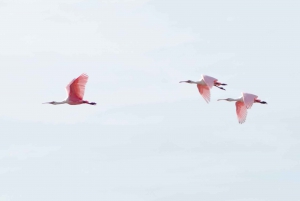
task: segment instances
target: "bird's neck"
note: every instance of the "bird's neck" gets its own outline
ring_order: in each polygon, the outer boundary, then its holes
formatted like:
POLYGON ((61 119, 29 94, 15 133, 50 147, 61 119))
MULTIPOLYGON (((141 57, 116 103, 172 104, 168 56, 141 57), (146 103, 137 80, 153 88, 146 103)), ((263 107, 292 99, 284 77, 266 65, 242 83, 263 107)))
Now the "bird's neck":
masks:
POLYGON ((239 98, 235 98, 237 99, 232 98, 228 98, 227 101, 233 102, 234 101, 239 101, 241 99, 239 98))
POLYGON ((60 101, 62 102, 54 102, 54 105, 64 104, 68 102, 65 101, 60 101))
POLYGON ((181 81, 178 83, 182 83, 195 84, 199 84, 201 82, 197 81, 199 82, 195 81, 190 80, 186 81, 181 81))
POLYGON ((238 101, 241 99, 239 98, 235 99, 231 98, 226 98, 228 99, 218 99, 218 101, 221 100, 230 101, 228 102, 238 101))

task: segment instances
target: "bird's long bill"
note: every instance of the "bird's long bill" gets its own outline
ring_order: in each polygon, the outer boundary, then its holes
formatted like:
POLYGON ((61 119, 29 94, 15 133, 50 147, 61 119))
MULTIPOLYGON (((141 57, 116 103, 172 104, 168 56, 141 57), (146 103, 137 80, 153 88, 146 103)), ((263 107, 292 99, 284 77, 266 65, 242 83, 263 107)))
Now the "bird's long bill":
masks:
POLYGON ((43 102, 45 103, 41 103, 44 104, 50 104, 52 102, 43 102))
POLYGON ((181 81, 178 83, 186 83, 188 81, 181 81))
POLYGON ((217 101, 223 100, 227 100, 225 99, 218 99, 217 101))

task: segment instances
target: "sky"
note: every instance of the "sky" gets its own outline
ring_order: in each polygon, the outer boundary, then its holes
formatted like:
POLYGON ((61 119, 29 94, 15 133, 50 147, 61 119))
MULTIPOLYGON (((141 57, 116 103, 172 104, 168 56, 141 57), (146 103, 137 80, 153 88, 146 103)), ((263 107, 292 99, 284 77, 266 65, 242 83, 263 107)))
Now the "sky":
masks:
POLYGON ((132 201, 197 201, 298 201, 300 196, 299 188, 300 182, 300 124, 299 87, 298 83, 300 60, 300 24, 299 3, 295 1, 261 0, 246 1, 230 0, 225 1, 167 0, 56 0, 49 1, 29 0, 0 0, 0 92, 2 96, 0 100, 0 201, 79 201, 83 200, 132 201), (63 101, 66 97, 66 84, 83 73, 89 74, 84 100, 97 102, 97 106, 43 105, 46 101, 63 101), (268 105, 255 104, 249 111, 245 124, 239 124, 236 116, 234 103, 216 101, 220 98, 238 98, 242 92, 255 94, 262 100, 267 101, 268 105), (195 85, 179 84, 181 80, 199 80, 202 74, 208 75, 228 84, 225 91, 215 88, 211 90, 211 101, 208 105, 199 94, 195 85))

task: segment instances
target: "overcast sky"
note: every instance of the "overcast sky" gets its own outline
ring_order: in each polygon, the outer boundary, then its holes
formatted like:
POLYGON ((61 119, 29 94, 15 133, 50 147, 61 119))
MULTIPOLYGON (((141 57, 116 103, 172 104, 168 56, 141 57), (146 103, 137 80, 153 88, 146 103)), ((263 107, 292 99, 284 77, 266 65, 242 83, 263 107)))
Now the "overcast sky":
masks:
POLYGON ((297 1, 255 0, 250 1, 226 0, 213 1, 183 0, 0 0, 0 120, 0 201, 163 201, 280 201, 284 200, 298 201, 300 196, 300 113, 299 99, 300 49, 300 5, 297 1), (63 101, 66 97, 65 85, 82 73, 87 73, 89 77, 84 99, 90 101, 97 102, 97 106, 43 105, 45 101, 63 101), (215 101, 219 98, 238 98, 242 91, 258 95, 260 99, 267 101, 268 105, 255 104, 248 112, 246 123, 238 124, 234 103, 215 101), (181 80, 199 80, 202 74, 210 75, 227 84, 225 92, 216 88, 211 90, 211 103, 207 104, 199 94, 195 85, 179 84, 181 80))

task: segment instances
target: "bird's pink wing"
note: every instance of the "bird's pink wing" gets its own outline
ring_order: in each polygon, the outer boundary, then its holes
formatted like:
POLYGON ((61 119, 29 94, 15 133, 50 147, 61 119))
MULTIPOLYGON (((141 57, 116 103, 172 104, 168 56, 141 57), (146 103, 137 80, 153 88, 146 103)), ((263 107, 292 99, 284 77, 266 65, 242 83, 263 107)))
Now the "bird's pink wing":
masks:
POLYGON ((253 94, 246 93, 242 93, 244 103, 247 109, 250 109, 252 106, 255 100, 258 96, 257 96, 253 94))
POLYGON ((67 96, 69 96, 70 92, 70 86, 74 81, 76 79, 74 79, 66 86, 67 96))
POLYGON ((69 100, 75 100, 73 101, 81 100, 83 99, 85 88, 85 86, 88 80, 88 76, 86 74, 82 74, 77 78, 72 80, 66 88, 68 93, 68 96, 69 100))
POLYGON ((206 75, 202 75, 202 77, 207 86, 211 89, 214 85, 214 82, 218 80, 217 79, 206 75))
POLYGON ((246 121, 247 113, 247 109, 244 103, 239 101, 238 101, 234 104, 236 104, 236 112, 238 119, 239 123, 241 124, 245 122, 246 121))
POLYGON ((205 100, 208 104, 210 101, 210 88, 207 86, 202 85, 198 84, 197 87, 199 92, 205 100))

